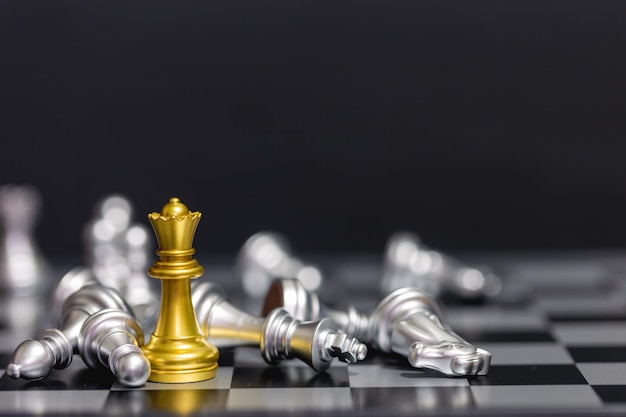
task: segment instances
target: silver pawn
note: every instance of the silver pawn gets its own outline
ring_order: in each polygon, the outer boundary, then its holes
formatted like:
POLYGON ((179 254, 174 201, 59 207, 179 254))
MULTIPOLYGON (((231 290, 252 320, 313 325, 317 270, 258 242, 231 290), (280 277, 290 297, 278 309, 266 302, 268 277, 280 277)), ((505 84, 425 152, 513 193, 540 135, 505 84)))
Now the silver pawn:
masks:
POLYGON ((491 354, 485 350, 472 345, 455 333, 440 320, 441 310, 437 301, 428 294, 416 288, 401 288, 391 293, 380 302, 370 317, 370 339, 375 347, 385 352, 393 352, 406 356, 413 367, 433 369, 451 376, 486 375, 490 366, 491 354))
POLYGON ((262 316, 266 316, 276 308, 282 308, 296 319, 306 321, 317 320, 324 317, 329 317, 334 320, 337 325, 337 330, 344 332, 349 336, 365 342, 368 335, 369 318, 366 314, 360 313, 354 306, 349 305, 342 309, 334 309, 322 304, 316 294, 306 289, 298 279, 290 278, 283 278, 274 280, 265 297, 262 312, 262 316))
POLYGON ((501 280, 491 269, 485 266, 475 267, 466 266, 457 260, 441 252, 432 250, 421 243, 417 235, 410 232, 395 232, 388 240, 384 255, 383 274, 381 285, 382 291, 386 294, 397 289, 407 287, 415 287, 423 290, 435 297, 443 295, 449 295, 460 301, 478 301, 497 295, 501 289, 501 280))
POLYGON ((121 384, 130 387, 138 387, 143 385, 147 382, 151 369, 149 362, 140 349, 144 339, 143 331, 134 316, 128 312, 115 309, 104 309, 88 317, 85 321, 78 336, 78 349, 84 361, 92 369, 108 368, 121 384))
POLYGON ((81 328, 86 319, 91 315, 106 308, 118 309, 130 312, 130 308, 115 290, 96 284, 86 284, 66 299, 63 305, 59 329, 52 328, 43 330, 37 340, 29 339, 18 345, 6 370, 7 374, 14 379, 21 378, 29 380, 39 380, 48 376, 52 369, 64 369, 71 364, 74 353, 78 353, 78 336, 81 328))
POLYGON ((316 291, 322 283, 322 274, 316 266, 306 264, 292 254, 291 249, 285 237, 275 232, 260 232, 250 237, 239 251, 235 265, 237 272, 241 278, 243 289, 247 295, 253 298, 262 298, 275 278, 298 278, 309 291, 316 291))
POLYGON ((329 318, 314 321, 302 322, 292 317, 283 309, 274 309, 266 319, 243 312, 228 302, 222 287, 206 282, 193 286, 192 291, 192 301, 201 329, 207 336, 209 342, 220 348, 247 346, 260 348, 263 359, 270 364, 277 364, 286 359, 298 358, 306 363, 317 372, 324 372, 330 365, 334 357, 343 362, 352 363, 365 359, 368 348, 357 340, 335 330, 335 323, 329 318))
POLYGON ((52 282, 50 265, 41 253, 33 234, 35 225, 41 211, 41 195, 36 187, 29 185, 20 185, 8 184, 0 187, 0 226, 2 230, 2 240, 0 240, 0 290, 11 292, 21 295, 27 295, 50 289, 52 282))

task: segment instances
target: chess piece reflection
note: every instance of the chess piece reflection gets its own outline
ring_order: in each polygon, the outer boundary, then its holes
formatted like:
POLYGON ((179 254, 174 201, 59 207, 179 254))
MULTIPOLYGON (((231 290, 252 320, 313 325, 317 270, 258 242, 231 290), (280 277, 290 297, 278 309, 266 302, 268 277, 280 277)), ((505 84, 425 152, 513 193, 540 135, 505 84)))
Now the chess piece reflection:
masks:
POLYGON ((197 322, 191 299, 191 287, 190 280, 201 276, 205 270, 192 256, 195 252, 192 245, 197 226, 201 216, 201 212, 191 212, 179 199, 174 197, 162 208, 161 213, 153 212, 147 216, 155 232, 159 248, 156 252, 159 258, 149 270, 150 277, 161 279, 161 302, 157 322, 149 341, 142 349, 152 367, 149 381, 171 383, 194 382, 214 378, 218 365, 218 351, 216 347, 208 343, 197 322))
POLYGON ((299 280, 292 278, 274 279, 265 297, 262 312, 262 316, 267 316, 273 310, 281 307, 296 319, 305 321, 318 320, 324 317, 329 317, 335 321, 338 330, 365 342, 369 332, 369 316, 358 311, 354 306, 349 305, 342 309, 333 309, 321 303, 316 293, 307 290, 299 280))
POLYGON ((259 347, 263 358, 268 364, 277 364, 286 359, 299 358, 318 372, 323 372, 331 365, 331 361, 335 357, 344 362, 351 363, 364 359, 367 353, 367 347, 356 339, 349 337, 344 333, 336 331, 336 325, 331 319, 326 318, 315 321, 302 322, 291 317, 285 310, 278 308, 271 311, 267 318, 253 316, 238 309, 227 301, 223 288, 214 284, 205 282, 194 286, 192 292, 193 303, 200 323, 210 341, 220 348, 239 347, 244 346, 259 347))
POLYGON ((47 377, 52 369, 63 369, 71 364, 74 353, 78 353, 78 338, 81 328, 88 317, 97 312, 106 309, 115 309, 130 312, 130 308, 117 291, 97 284, 86 284, 76 292, 68 296, 63 305, 59 328, 49 328, 42 331, 36 340, 27 340, 21 343, 16 349, 6 371, 9 376, 16 379, 39 380, 47 377))
POLYGON ((52 285, 51 268, 39 249, 34 234, 34 227, 39 216, 41 207, 41 196, 38 189, 30 185, 20 185, 8 184, 0 187, 0 225, 1 229, 0 252, 0 290, 11 292, 20 295, 27 295, 45 291, 52 285))
POLYGON ((307 265, 293 255, 285 237, 275 232, 260 232, 250 237, 245 243, 239 252, 235 265, 237 271, 242 280, 242 285, 246 294, 253 298, 262 298, 274 279, 279 278, 298 278, 307 290, 314 291, 318 289, 322 282, 322 276, 320 270, 312 265, 307 265))
POLYGON ((492 355, 486 350, 473 346, 451 330, 441 320, 441 309, 437 301, 428 294, 416 288, 401 288, 391 293, 380 302, 370 317, 370 334, 368 338, 375 347, 385 352, 393 352, 405 355, 413 367, 433 369, 451 376, 478 375, 487 375, 492 355))
POLYGON ((388 240, 384 255, 383 276, 381 285, 382 291, 386 294, 397 289, 407 287, 413 287, 421 289, 436 297, 449 296, 458 301, 476 302, 497 295, 501 289, 501 280, 487 266, 475 267, 466 266, 449 256, 440 252, 432 250, 422 244, 417 236, 410 232, 396 232, 388 240))

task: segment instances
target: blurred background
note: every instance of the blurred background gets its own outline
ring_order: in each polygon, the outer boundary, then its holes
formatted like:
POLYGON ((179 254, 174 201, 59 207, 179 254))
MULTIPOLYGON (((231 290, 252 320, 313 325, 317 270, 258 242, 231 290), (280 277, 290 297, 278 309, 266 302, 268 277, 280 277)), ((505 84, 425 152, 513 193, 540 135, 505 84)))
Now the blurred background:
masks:
POLYGON ((286 235, 299 252, 336 253, 381 252, 390 233, 401 228, 416 231, 430 246, 452 251, 617 248, 626 247, 623 225, 626 140, 626 3, 620 0, 497 0, 317 1, 244 0, 119 2, 27 1, 2 0, 0 10, 0 183, 33 184, 42 192, 43 211, 36 229, 42 251, 51 258, 82 256, 81 232, 101 197, 119 192, 133 201, 136 220, 147 222, 147 212, 158 211, 173 195, 204 215, 193 245, 199 253, 234 254, 248 236, 260 230, 276 230, 286 235))

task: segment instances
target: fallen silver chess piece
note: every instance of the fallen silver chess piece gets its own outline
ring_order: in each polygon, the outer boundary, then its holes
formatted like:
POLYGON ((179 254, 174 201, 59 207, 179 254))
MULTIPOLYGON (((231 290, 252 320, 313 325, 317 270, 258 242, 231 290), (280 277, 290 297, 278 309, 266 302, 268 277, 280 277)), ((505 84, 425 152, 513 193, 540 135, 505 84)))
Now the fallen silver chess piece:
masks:
MULTIPOLYGON (((123 322, 124 330, 116 329, 116 333, 135 333, 138 346, 143 337, 138 324, 134 321, 131 308, 114 289, 89 282, 67 297, 63 304, 59 328, 51 328, 43 330, 36 340, 30 339, 18 345, 6 370, 7 375, 15 379, 21 378, 34 381, 40 380, 48 376, 52 369, 65 369, 71 364, 74 352, 86 356, 86 364, 96 366, 94 355, 104 358, 109 358, 115 350, 111 344, 115 339, 107 339, 107 335, 91 330, 96 326, 97 320, 88 321, 94 314, 107 310, 122 312, 128 320, 123 322), (89 342, 100 337, 108 340, 106 344, 99 344, 96 351, 88 350, 89 342), (90 323, 82 334, 84 323, 90 323), (83 350, 79 349, 79 338, 82 342, 83 350)), ((118 351, 107 365, 123 379, 119 382, 136 385, 141 379, 137 370, 127 370, 125 363, 138 363, 132 356, 126 359, 122 358, 121 352, 130 352, 126 347, 118 351), (135 377, 139 378, 132 382, 135 377)), ((109 325, 120 325, 119 321, 111 320, 109 325)), ((109 313, 109 317, 116 317, 115 314, 109 313)), ((107 332, 112 331, 108 327, 107 332)))
POLYGON ((85 363, 92 369, 108 368, 120 383, 129 387, 138 387, 144 385, 147 381, 151 371, 150 363, 141 351, 140 346, 143 345, 144 337, 141 327, 133 315, 128 312, 116 309, 104 309, 89 316, 84 323, 78 337, 78 349, 85 363))
POLYGON ((475 347, 455 333, 440 320, 441 310, 438 302, 430 295, 416 288, 401 288, 391 293, 380 302, 370 317, 370 334, 369 338, 375 347, 385 352, 394 352, 406 356, 413 367, 433 369, 451 376, 487 375, 491 360, 491 353, 483 349, 475 347))
POLYGON ((292 278, 274 279, 266 294, 261 314, 266 317, 273 309, 280 308, 285 310, 296 319, 309 321, 329 317, 337 324, 337 330, 344 332, 350 337, 366 342, 369 332, 369 316, 360 312, 352 305, 347 305, 342 309, 335 309, 321 303, 317 294, 306 289, 299 279, 292 278))
POLYGON ((383 273, 381 288, 385 294, 400 288, 413 287, 421 289, 436 297, 447 295, 459 301, 480 301, 497 295, 501 290, 502 284, 500 279, 488 266, 468 266, 446 254, 431 249, 424 245, 414 233, 404 231, 392 234, 387 243, 384 254, 383 273))
POLYGON ((322 274, 316 266, 305 263, 293 255, 286 238, 277 232, 262 232, 252 235, 244 244, 236 257, 235 268, 242 281, 243 291, 252 298, 262 298, 274 279, 279 278, 298 278, 308 290, 315 291, 322 285, 322 274))
POLYGON ((367 347, 356 339, 349 337, 344 333, 336 331, 336 324, 329 318, 304 322, 295 319, 282 309, 274 309, 266 318, 252 315, 238 309, 228 301, 222 288, 212 283, 205 282, 192 286, 192 301, 201 328, 210 342, 219 348, 239 347, 243 346, 258 347, 264 360, 270 364, 279 364, 282 360, 296 358, 305 362, 317 372, 323 372, 330 366, 333 358, 349 363, 354 363, 365 358, 367 354, 367 347))
POLYGON ((338 330, 344 332, 351 337, 357 337, 361 341, 388 353, 393 352, 405 355, 413 367, 434 369, 448 375, 486 375, 490 364, 491 354, 485 350, 473 346, 464 340, 441 321, 441 309, 437 301, 427 293, 415 288, 405 288, 396 290, 383 299, 371 315, 362 314, 353 306, 348 306, 342 310, 329 308, 321 304, 317 295, 306 290, 297 279, 277 279, 272 284, 264 300, 263 315, 277 308, 282 308, 299 320, 317 320, 323 317, 331 317, 338 325, 338 330))

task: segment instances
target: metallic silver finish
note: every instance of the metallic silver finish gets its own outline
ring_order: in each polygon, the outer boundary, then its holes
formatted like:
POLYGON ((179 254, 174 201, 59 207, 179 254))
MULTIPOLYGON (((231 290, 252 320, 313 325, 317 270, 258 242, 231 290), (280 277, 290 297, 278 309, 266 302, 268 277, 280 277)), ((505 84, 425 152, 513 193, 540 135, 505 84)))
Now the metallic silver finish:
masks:
POLYGON ((48 376, 52 368, 62 369, 70 365, 72 358, 72 354, 78 352, 78 336, 81 328, 86 319, 91 315, 106 308, 112 308, 130 312, 130 308, 115 290, 92 283, 85 285, 77 291, 68 296, 63 304, 59 329, 47 329, 42 332, 38 340, 25 341, 18 346, 7 369, 7 373, 15 378, 23 378, 33 380, 38 380, 48 376))
POLYGON ((0 187, 0 290, 10 292, 19 295, 29 295, 49 290, 53 283, 50 265, 41 252, 33 234, 35 225, 39 217, 42 203, 39 190, 33 186, 27 185, 6 184, 0 187))
POLYGON ((337 330, 360 340, 365 340, 368 334, 369 320, 368 315, 361 313, 353 306, 349 305, 342 309, 334 309, 322 304, 316 294, 307 290, 298 279, 290 278, 281 278, 273 281, 266 295, 261 315, 266 316, 275 308, 283 308, 293 317, 299 320, 316 320, 326 317, 333 319, 337 325, 337 330))
POLYGON ((299 321, 280 308, 275 309, 265 318, 252 315, 238 309, 228 302, 222 288, 208 281, 192 286, 192 300, 198 321, 202 330, 207 336, 209 342, 220 348, 243 346, 259 347, 263 358, 268 364, 277 364, 286 359, 298 358, 306 363, 319 373, 328 369, 334 356, 343 362, 352 363, 364 359, 367 353, 367 347, 355 339, 336 331, 336 325, 332 319, 326 318, 315 321, 299 321))
POLYGON ((142 329, 131 313, 120 310, 114 309, 105 309, 91 315, 85 320, 78 337, 78 349, 85 363, 90 367, 95 369, 102 368, 108 368, 124 386, 137 387, 144 385, 148 379, 151 369, 150 364, 143 354, 139 346, 143 345, 144 337, 142 329))
POLYGON ((87 265, 98 282, 105 286, 116 289, 134 310, 135 315, 146 331, 152 329, 156 323, 160 297, 158 282, 149 278, 147 272, 154 253, 152 232, 145 224, 132 222, 133 207, 131 201, 123 195, 113 194, 105 197, 95 205, 94 216, 85 226, 83 232, 87 255, 87 265))
POLYGON ((305 288, 311 291, 317 290, 322 285, 322 274, 316 266, 306 264, 292 254, 291 249, 285 237, 275 232, 260 232, 250 237, 240 250, 236 260, 235 267, 242 280, 243 289, 248 296, 255 298, 262 298, 275 278, 297 278, 302 282, 305 288))
POLYGON ((471 301, 480 300, 497 295, 500 291, 502 286, 500 278, 488 267, 484 266, 476 267, 464 265, 457 260, 443 253, 432 250, 421 243, 416 234, 409 232, 396 232, 388 240, 384 255, 383 276, 381 285, 382 291, 386 294, 399 288, 410 287, 415 287, 423 290, 435 297, 442 295, 449 295, 460 301, 471 301))
POLYGON ((61 279, 54 290, 51 303, 52 305, 52 313, 56 321, 60 320, 64 303, 70 295, 71 295, 87 284, 97 284, 98 282, 90 269, 86 267, 81 266, 74 268, 65 274, 61 279))
POLYGON ((455 333, 440 320, 441 309, 437 301, 428 294, 416 288, 401 288, 391 293, 380 302, 371 316, 369 340, 379 349, 385 352, 393 352, 404 355, 414 367, 434 369, 450 376, 471 375, 487 375, 492 355, 486 350, 475 347, 455 333))
POLYGON ((153 233, 145 224, 133 224, 125 231, 126 255, 125 255, 129 270, 129 276, 127 282, 124 298, 132 308, 137 319, 146 333, 150 335, 156 324, 160 303, 160 285, 159 281, 148 277, 147 272, 154 254, 154 249, 151 244, 153 233))
POLYGON ((52 369, 63 369, 71 364, 73 357, 73 350, 71 344, 65 337, 62 332, 56 329, 46 329, 39 335, 37 340, 27 340, 23 342, 17 347, 9 364, 6 369, 6 373, 12 378, 16 379, 21 378, 29 380, 40 380, 48 376, 52 369))
POLYGON ((131 308, 116 290, 97 284, 87 284, 69 296, 63 304, 60 329, 73 346, 75 352, 77 352, 77 341, 80 330, 85 320, 91 315, 99 311, 107 308, 120 310, 133 313, 131 308))

